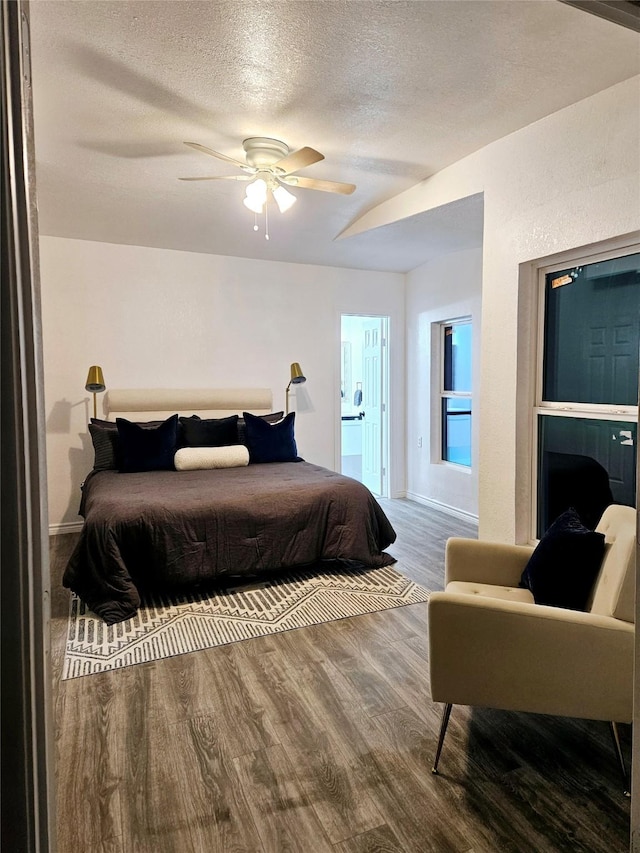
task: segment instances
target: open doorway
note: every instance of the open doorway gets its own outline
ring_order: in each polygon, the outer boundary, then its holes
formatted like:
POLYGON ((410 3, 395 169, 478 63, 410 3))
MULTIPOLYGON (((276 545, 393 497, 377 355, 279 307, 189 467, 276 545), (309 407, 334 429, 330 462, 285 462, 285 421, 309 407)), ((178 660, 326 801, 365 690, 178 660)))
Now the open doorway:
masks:
POLYGON ((389 318, 385 316, 343 315, 341 315, 341 473, 358 480, 368 487, 375 496, 388 497, 388 334, 389 318))

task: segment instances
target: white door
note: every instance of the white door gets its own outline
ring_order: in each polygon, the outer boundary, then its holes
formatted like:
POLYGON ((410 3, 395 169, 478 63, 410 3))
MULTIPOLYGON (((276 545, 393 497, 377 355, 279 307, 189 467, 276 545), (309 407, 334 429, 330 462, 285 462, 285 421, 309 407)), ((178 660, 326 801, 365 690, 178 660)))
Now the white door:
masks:
POLYGON ((363 373, 362 394, 363 426, 362 481, 375 495, 381 495, 383 487, 383 438, 382 433, 383 411, 383 348, 385 344, 383 333, 383 318, 367 318, 363 324, 364 339, 363 344, 363 373))

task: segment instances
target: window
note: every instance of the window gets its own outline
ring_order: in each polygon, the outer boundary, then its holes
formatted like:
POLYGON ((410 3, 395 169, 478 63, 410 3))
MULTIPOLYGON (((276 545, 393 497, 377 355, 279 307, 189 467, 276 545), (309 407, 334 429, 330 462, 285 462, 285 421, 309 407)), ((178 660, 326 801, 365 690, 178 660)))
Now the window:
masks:
POLYGON ((471 348, 472 340, 472 326, 470 318, 442 323, 442 346, 441 417, 441 457, 443 461, 470 467, 471 463, 472 370, 471 348))
POLYGON ((636 496, 635 474, 638 407, 638 356, 640 341, 640 253, 615 257, 603 255, 602 259, 565 269, 549 268, 539 271, 543 301, 538 391, 535 410, 537 447, 536 470, 537 493, 535 535, 540 537, 557 516, 569 506, 575 506, 587 526, 595 527, 605 506, 613 502, 635 506, 636 496))

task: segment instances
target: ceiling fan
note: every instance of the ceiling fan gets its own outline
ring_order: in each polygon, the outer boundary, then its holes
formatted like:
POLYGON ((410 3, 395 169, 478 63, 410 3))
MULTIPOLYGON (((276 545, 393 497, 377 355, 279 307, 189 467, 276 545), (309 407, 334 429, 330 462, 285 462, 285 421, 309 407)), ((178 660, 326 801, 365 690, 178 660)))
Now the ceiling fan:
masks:
MULTIPOLYGON (((256 214, 264 212, 266 218, 268 201, 271 196, 282 213, 287 210, 296 202, 296 197, 286 187, 297 187, 350 195, 356 188, 354 184, 303 177, 296 175, 300 170, 324 159, 324 155, 309 147, 304 147, 292 153, 283 141, 265 137, 253 137, 243 140, 243 147, 246 153, 246 163, 218 152, 198 143, 186 142, 184 144, 198 151, 235 165, 245 173, 241 175, 194 177, 179 178, 185 181, 218 180, 230 180, 247 182, 246 196, 244 200, 245 206, 256 214)), ((257 219, 253 230, 258 230, 257 219)), ((269 240, 267 228, 264 236, 269 240)))

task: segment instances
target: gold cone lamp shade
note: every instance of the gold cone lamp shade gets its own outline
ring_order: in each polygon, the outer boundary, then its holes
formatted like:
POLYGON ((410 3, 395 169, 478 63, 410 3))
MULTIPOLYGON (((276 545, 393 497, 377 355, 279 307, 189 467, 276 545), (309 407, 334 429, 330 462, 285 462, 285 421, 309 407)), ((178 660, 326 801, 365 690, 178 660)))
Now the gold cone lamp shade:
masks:
POLYGON ((101 367, 95 365, 90 367, 85 387, 87 391, 95 393, 102 392, 105 390, 105 386, 103 374, 101 367))
POLYGON ((93 410, 94 412, 92 417, 97 418, 97 405, 96 394, 105 391, 106 388, 103 375, 102 368, 96 365, 92 365, 89 369, 88 375, 86 380, 85 389, 93 394, 93 410))
POLYGON ((300 384, 306 382, 306 378, 301 368, 299 363, 295 362, 290 364, 290 381, 287 386, 285 395, 286 399, 286 413, 289 414, 289 392, 292 384, 300 384))
POLYGON ((291 383, 296 384, 304 383, 307 380, 302 371, 299 363, 291 363, 291 383))

